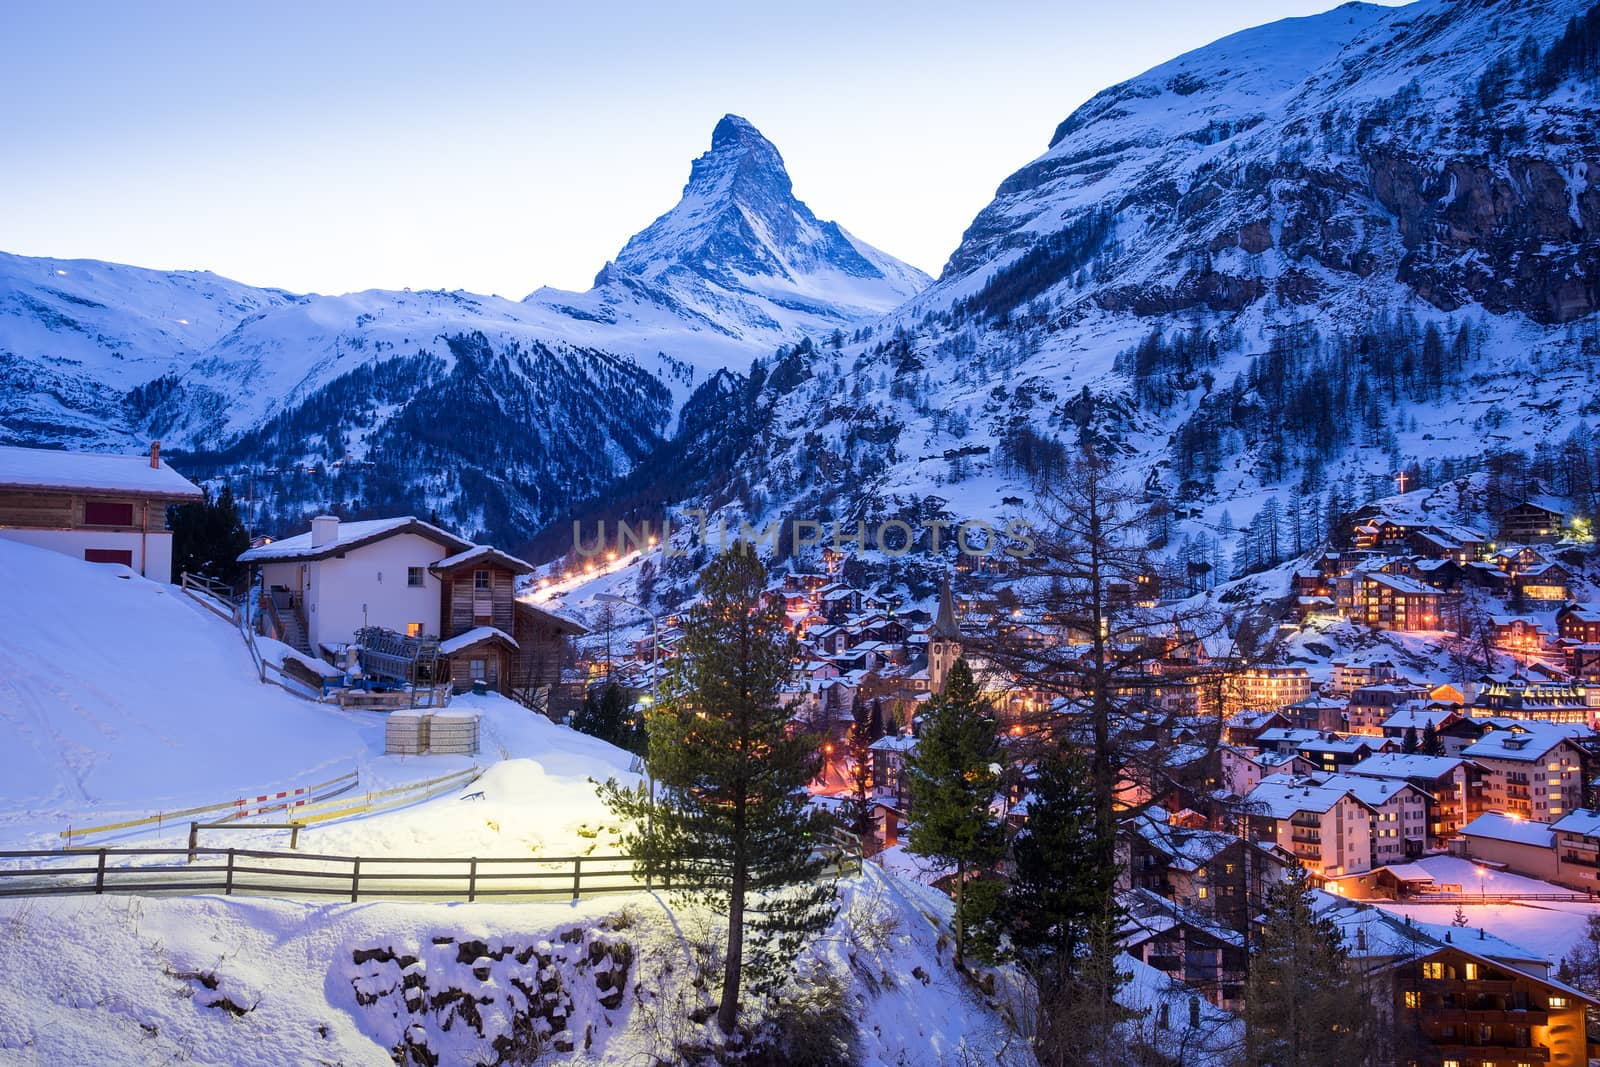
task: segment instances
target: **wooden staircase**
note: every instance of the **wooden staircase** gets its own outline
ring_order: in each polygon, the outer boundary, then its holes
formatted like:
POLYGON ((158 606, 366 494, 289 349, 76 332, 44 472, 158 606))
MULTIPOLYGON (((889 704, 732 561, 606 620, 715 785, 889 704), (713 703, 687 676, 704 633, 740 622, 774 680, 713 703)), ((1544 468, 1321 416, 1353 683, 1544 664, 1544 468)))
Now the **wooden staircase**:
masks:
POLYGON ((269 606, 279 640, 307 656, 312 654, 305 623, 293 601, 291 593, 274 589, 269 595, 269 606))

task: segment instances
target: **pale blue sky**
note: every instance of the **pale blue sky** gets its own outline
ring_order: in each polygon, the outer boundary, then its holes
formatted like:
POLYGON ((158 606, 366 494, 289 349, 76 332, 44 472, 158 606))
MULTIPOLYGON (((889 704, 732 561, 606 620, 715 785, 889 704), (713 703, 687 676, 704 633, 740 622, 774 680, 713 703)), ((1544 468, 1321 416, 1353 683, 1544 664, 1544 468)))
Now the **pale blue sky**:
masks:
POLYGON ((955 2, 677 3, 129 3, 0 4, 0 250, 36 255, 99 258, 161 268, 205 268, 252 283, 323 293, 375 287, 458 288, 520 297, 543 283, 581 289, 631 235, 672 205, 718 118, 729 111, 749 118, 781 149, 801 199, 870 242, 936 275, 966 226, 1005 176, 1044 150, 1054 125, 1097 90, 1247 25, 1333 7, 1329 0, 1144 0, 992 3, 955 2))

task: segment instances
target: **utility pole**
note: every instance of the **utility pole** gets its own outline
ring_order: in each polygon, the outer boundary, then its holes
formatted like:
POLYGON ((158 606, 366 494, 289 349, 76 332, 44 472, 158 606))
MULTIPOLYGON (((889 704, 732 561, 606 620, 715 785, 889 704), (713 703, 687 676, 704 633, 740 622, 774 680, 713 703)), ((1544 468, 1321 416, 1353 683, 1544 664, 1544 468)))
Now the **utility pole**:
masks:
MULTIPOLYGON (((616 594, 601 592, 595 594, 595 600, 607 604, 617 604, 633 608, 650 618, 652 626, 652 654, 650 707, 659 708, 659 619, 657 614, 641 604, 616 594)), ((650 799, 653 803, 655 798, 653 776, 646 756, 643 760, 645 767, 650 799)))

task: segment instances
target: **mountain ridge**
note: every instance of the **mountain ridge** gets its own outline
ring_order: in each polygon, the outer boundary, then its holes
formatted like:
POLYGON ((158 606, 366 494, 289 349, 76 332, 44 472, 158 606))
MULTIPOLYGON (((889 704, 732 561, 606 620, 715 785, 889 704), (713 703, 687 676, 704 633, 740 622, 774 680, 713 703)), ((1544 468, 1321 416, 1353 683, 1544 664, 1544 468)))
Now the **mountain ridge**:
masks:
POLYGON ((817 218, 796 198, 777 149, 743 118, 719 121, 711 149, 694 163, 683 201, 653 226, 699 205, 747 220, 759 193, 760 220, 790 220, 780 232, 726 232, 676 249, 633 240, 586 294, 540 289, 522 301, 455 291, 366 291, 327 296, 253 287, 205 272, 164 272, 89 260, 70 261, 0 254, 0 441, 82 448, 138 447, 156 437, 197 476, 241 478, 264 490, 246 501, 256 526, 275 532, 328 505, 356 513, 404 508, 447 517, 467 530, 514 543, 571 501, 626 473, 658 444, 698 380, 819 330, 850 328, 885 311, 929 279, 817 218), (280 485, 285 470, 330 471, 344 472, 319 487, 280 485), (458 429, 454 445, 425 428, 430 421, 458 429), (447 390, 454 407, 438 411, 429 390, 447 390), (717 168, 740 179, 711 189, 717 168))

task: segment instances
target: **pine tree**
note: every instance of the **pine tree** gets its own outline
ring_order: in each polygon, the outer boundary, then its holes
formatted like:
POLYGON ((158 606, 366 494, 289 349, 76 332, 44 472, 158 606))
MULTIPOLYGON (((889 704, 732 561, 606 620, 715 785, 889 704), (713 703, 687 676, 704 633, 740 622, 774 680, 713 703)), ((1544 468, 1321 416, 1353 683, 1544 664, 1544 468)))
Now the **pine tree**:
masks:
POLYGON ((871 744, 881 736, 881 712, 874 702, 856 700, 851 709, 852 721, 846 735, 846 750, 851 762, 850 789, 841 806, 841 816, 846 828, 859 837, 866 838, 872 831, 871 769, 871 744))
POLYGON ((1402 745, 1402 753, 1407 755, 1414 754, 1418 751, 1419 743, 1418 733, 1414 724, 1408 727, 1403 736, 1402 745))
POLYGON ((199 502, 169 506, 167 514, 169 528, 173 534, 172 575, 174 581, 183 573, 202 575, 218 580, 237 590, 243 582, 248 566, 238 563, 238 557, 250 548, 250 539, 239 516, 229 487, 224 485, 215 498, 206 490, 199 502))
POLYGON ((1088 1018, 1058 1011, 1062 1004, 1103 1001, 1098 986, 1109 975, 1114 986, 1119 984, 1114 967, 1094 955, 1103 946, 1095 934, 1117 918, 1113 892, 1118 872, 1114 840, 1103 836, 1088 778, 1087 760, 1071 750, 1052 754, 1039 764, 1031 789, 1027 823, 1011 842, 1011 875, 1002 903, 1003 924, 1015 957, 1032 980, 1040 1009, 1035 1028, 1035 1054, 1043 1067, 1077 1062, 1088 1018))
POLYGON ((980 871, 1000 858, 1004 843, 1000 821, 991 809, 998 786, 1000 749, 995 723, 964 658, 958 658, 951 668, 944 692, 928 703, 914 752, 906 759, 905 778, 909 796, 910 816, 907 849, 914 854, 935 858, 955 866, 955 965, 963 967, 968 913, 964 907, 965 885, 969 873, 980 871))
POLYGON ((581 706, 573 715, 571 723, 572 728, 622 748, 633 749, 633 732, 624 691, 614 681, 589 689, 581 706))
POLYGON ((1434 723, 1430 721, 1425 723, 1420 743, 1420 753, 1427 756, 1438 756, 1442 754, 1442 746, 1434 723))
POLYGON ((1266 894, 1262 924, 1247 983, 1245 1012, 1247 1059, 1251 1067, 1325 1067, 1330 1064, 1358 1064, 1364 1061, 1362 1025, 1370 1010, 1357 980, 1339 928, 1328 918, 1316 915, 1313 889, 1306 870, 1296 862, 1285 881, 1272 885, 1266 894))
POLYGON ((605 801, 631 825, 623 843, 641 874, 670 885, 679 899, 727 913, 727 951, 716 1022, 723 1034, 732 1034, 738 1021, 745 975, 751 992, 770 997, 783 983, 790 965, 808 940, 830 923, 836 908, 833 884, 824 879, 825 857, 815 849, 814 834, 826 830, 827 816, 808 807, 805 786, 818 772, 818 738, 790 730, 790 717, 778 694, 791 673, 797 646, 785 626, 782 601, 763 597, 767 573, 750 546, 738 542, 710 562, 700 575, 700 600, 684 614, 678 652, 659 707, 648 713, 649 765, 662 795, 657 801, 609 781, 601 790, 605 801))

